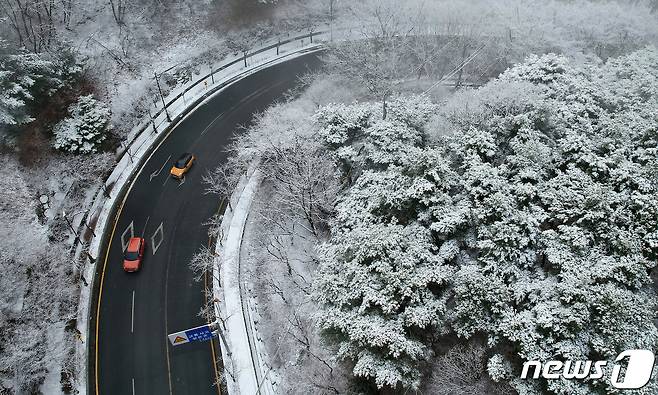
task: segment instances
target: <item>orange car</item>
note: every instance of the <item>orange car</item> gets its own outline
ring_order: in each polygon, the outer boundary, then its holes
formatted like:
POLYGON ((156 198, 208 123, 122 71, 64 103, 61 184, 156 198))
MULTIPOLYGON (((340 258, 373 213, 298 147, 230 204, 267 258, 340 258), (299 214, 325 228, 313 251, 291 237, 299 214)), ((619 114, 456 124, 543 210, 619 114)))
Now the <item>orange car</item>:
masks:
POLYGON ((193 154, 189 153, 183 153, 174 164, 170 171, 170 173, 173 177, 178 179, 182 179, 184 175, 188 172, 196 158, 193 154))
POLYGON ((124 256, 123 269, 127 272, 135 272, 139 270, 143 259, 145 248, 146 243, 144 238, 138 237, 132 237, 129 241, 124 256))

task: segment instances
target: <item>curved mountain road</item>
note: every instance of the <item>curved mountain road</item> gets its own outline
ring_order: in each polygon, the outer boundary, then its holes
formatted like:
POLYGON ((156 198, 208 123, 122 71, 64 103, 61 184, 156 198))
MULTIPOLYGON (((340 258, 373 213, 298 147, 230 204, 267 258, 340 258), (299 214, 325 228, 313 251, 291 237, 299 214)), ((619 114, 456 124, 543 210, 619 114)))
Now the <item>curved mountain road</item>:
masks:
POLYGON ((190 343, 172 348, 167 339, 166 334, 206 323, 197 314, 204 303, 203 282, 195 282, 188 264, 193 254, 208 243, 207 226, 202 225, 219 209, 217 196, 205 195, 201 176, 226 160, 224 149, 240 125, 248 124, 255 113, 266 109, 297 83, 298 76, 319 65, 317 53, 309 53, 263 69, 232 84, 210 98, 185 117, 160 144, 143 166, 128 189, 123 203, 117 208, 115 220, 110 226, 106 249, 99 267, 100 286, 93 309, 98 318, 90 329, 95 347, 89 347, 90 393, 111 395, 120 394, 218 394, 214 359, 222 357, 216 342, 190 343), (125 273, 122 268, 123 246, 131 234, 145 236, 147 245, 142 269, 136 273, 125 273), (183 152, 193 152, 198 159, 182 183, 168 176, 171 163, 183 152))

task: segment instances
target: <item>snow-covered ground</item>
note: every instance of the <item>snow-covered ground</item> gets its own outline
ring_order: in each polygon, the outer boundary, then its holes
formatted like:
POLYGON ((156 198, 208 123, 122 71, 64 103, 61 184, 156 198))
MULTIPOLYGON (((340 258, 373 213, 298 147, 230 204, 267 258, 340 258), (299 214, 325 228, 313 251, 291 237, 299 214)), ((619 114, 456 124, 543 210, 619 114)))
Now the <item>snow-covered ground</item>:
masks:
POLYGON ((260 182, 260 173, 255 169, 236 189, 231 199, 233 210, 229 207, 224 215, 221 228, 224 236, 216 246, 217 260, 217 268, 219 272, 219 287, 213 287, 214 298, 221 301, 217 314, 220 318, 228 346, 228 350, 221 342, 223 356, 227 356, 230 363, 225 366, 227 378, 226 382, 231 381, 234 387, 230 389, 232 393, 260 393, 270 394, 274 393, 272 383, 264 374, 270 371, 263 371, 264 365, 262 356, 254 348, 254 324, 245 308, 247 301, 243 294, 243 281, 241 265, 241 251, 243 234, 254 196, 260 182))

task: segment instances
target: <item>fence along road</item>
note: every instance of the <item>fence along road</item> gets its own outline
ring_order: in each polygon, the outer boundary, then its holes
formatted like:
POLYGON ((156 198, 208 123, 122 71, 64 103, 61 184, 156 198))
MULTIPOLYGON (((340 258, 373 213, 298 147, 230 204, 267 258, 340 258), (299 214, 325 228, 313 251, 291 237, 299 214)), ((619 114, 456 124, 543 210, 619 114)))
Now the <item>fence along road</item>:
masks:
POLYGON ((216 374, 213 364, 219 353, 216 343, 193 343, 173 349, 168 344, 166 334, 205 323, 197 314, 203 304, 203 284, 194 281, 188 263, 195 252, 208 241, 207 227, 201 225, 217 210, 217 197, 203 194, 202 174, 226 160, 223 150, 238 127, 251 121, 253 114, 265 109, 296 84, 298 76, 320 65, 316 55, 311 53, 265 68, 234 83, 207 101, 182 120, 160 144, 143 166, 140 172, 128 189, 124 202, 118 206, 115 223, 110 224, 110 237, 105 255, 99 258, 100 296, 98 300, 98 320, 95 325, 96 347, 89 362, 96 379, 89 382, 93 392, 104 394, 181 393, 205 394, 218 392, 215 382, 216 374), (139 273, 125 273, 122 268, 122 245, 130 234, 145 237, 148 244, 142 269, 139 273), (170 179, 166 163, 164 171, 157 172, 168 160, 186 151, 194 153, 199 158, 183 183, 170 179))

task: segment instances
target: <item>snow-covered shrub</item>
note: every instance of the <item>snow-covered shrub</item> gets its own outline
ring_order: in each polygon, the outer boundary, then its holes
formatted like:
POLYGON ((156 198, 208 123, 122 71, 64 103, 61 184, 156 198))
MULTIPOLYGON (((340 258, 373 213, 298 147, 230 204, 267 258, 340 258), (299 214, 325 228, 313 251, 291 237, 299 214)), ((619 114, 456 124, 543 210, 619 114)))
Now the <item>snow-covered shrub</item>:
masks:
POLYGON ((79 98, 77 102, 70 106, 69 111, 69 116, 55 126, 54 130, 55 138, 54 144, 55 148, 65 151, 74 153, 85 154, 97 152, 102 143, 107 137, 110 113, 109 108, 103 103, 97 100, 91 95, 86 95, 79 98))
POLYGON ((511 365, 502 354, 496 354, 489 358, 487 365, 487 371, 489 375, 493 381, 498 382, 508 380, 512 377, 512 369, 511 365))

